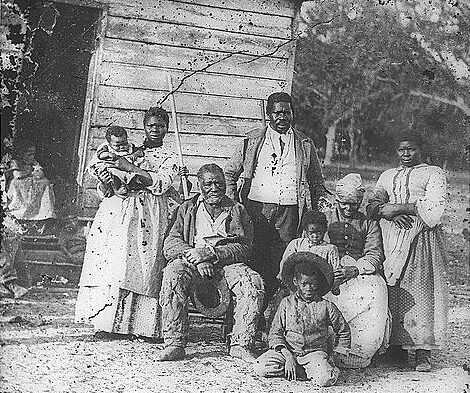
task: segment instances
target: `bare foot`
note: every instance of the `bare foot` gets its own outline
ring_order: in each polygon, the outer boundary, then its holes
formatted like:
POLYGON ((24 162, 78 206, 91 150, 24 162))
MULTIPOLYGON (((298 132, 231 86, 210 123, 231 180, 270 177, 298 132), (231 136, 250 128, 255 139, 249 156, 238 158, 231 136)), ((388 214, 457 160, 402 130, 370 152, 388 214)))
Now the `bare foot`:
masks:
POLYGON ((11 292, 8 289, 4 284, 0 284, 0 298, 5 297, 9 297, 11 296, 11 292))
POLYGON ((13 293, 13 297, 16 299, 17 299, 25 295, 29 290, 13 282, 11 283, 6 284, 6 287, 13 293))
POLYGON ((161 352, 157 358, 157 361, 169 361, 182 360, 185 356, 185 352, 184 348, 176 346, 168 346, 161 352))
POLYGON ((229 352, 230 356, 235 357, 233 358, 238 358, 248 363, 253 363, 257 360, 255 356, 250 349, 243 347, 240 345, 235 345, 231 347, 229 352))

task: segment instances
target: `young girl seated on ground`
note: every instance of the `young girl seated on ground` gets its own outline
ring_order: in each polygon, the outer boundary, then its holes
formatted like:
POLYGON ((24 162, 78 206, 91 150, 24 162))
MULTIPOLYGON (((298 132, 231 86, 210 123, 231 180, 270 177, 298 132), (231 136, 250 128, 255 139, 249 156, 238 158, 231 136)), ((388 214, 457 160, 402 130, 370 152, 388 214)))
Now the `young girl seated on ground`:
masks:
POLYGON ((54 205, 54 195, 51 183, 45 176, 42 166, 38 162, 35 157, 36 153, 36 147, 31 141, 23 141, 16 144, 14 158, 9 163, 7 171, 7 186, 8 210, 11 215, 21 221, 39 221, 44 223, 44 220, 55 218, 54 205))
POLYGON ((128 136, 126 131, 123 127, 117 126, 112 126, 107 129, 105 137, 106 141, 98 147, 96 154, 89 167, 92 174, 98 177, 106 178, 107 182, 101 184, 100 190, 104 196, 109 197, 113 195, 125 196, 132 188, 138 188, 133 174, 121 170, 114 167, 114 163, 118 158, 123 157, 133 164, 137 164, 140 159, 144 156, 143 150, 128 141, 128 136))
MULTIPOLYGON (((289 243, 283 255, 280 266, 280 271, 281 273, 286 259, 295 252, 306 251, 317 255, 323 258, 329 263, 333 270, 335 270, 340 267, 340 261, 338 249, 335 245, 327 243, 324 239, 328 226, 326 215, 324 213, 311 211, 307 211, 303 216, 301 226, 302 233, 300 238, 294 239, 289 243)), ((339 287, 335 282, 331 291, 334 295, 339 295, 339 287)))
POLYGON ((280 276, 283 283, 292 290, 292 294, 282 300, 276 312, 269 334, 268 340, 270 349, 258 358, 254 368, 256 374, 266 377, 275 377, 284 376, 289 380, 310 380, 313 384, 321 386, 331 386, 335 384, 339 375, 339 370, 335 365, 333 358, 333 347, 340 353, 347 351, 351 344, 350 327, 336 306, 322 297, 331 290, 334 278, 332 268, 328 262, 323 258, 310 252, 294 252, 284 262, 280 276), (329 332, 329 326, 335 332, 334 338, 329 332))

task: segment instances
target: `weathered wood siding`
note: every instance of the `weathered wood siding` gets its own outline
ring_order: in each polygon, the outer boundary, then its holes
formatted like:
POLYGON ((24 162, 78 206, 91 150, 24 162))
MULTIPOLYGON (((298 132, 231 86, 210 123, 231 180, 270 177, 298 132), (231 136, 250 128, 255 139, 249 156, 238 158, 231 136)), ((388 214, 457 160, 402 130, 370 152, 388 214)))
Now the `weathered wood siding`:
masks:
MULTIPOLYGON (((294 29, 295 2, 287 0, 200 0, 190 1, 148 0, 134 1, 112 0, 108 2, 96 78, 92 113, 83 151, 83 168, 104 138, 105 128, 111 124, 125 126, 132 140, 140 144, 143 138, 142 118, 146 109, 156 104, 168 91, 167 74, 171 73, 174 87, 178 86, 180 79, 196 70, 206 69, 186 79, 175 96, 185 163, 193 174, 202 163, 213 162, 223 164, 241 138, 248 130, 260 125, 262 117, 261 103, 270 93, 281 90, 290 92, 293 68, 294 45, 291 41, 294 29)), ((83 178, 83 206, 87 215, 93 215, 98 203, 93 180, 87 174, 83 178)), ((170 145, 173 138, 173 130, 170 121, 170 135, 166 136, 170 145)), ((168 99, 162 106, 170 111, 168 99)))

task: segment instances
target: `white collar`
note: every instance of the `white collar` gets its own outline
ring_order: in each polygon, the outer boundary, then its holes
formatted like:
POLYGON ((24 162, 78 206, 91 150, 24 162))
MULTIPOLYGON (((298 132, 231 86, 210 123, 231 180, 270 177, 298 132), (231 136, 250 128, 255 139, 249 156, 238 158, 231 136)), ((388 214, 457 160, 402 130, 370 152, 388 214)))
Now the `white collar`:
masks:
POLYGON ((268 122, 267 128, 267 132, 271 134, 271 137, 278 137, 280 136, 286 138, 290 137, 293 133, 293 130, 291 126, 289 129, 285 132, 287 133, 282 134, 273 129, 268 122))
POLYGON ((202 195, 203 194, 199 195, 196 201, 196 205, 197 211, 200 211, 201 204, 202 206, 202 210, 212 222, 212 225, 219 225, 227 218, 229 214, 228 213, 225 209, 222 209, 222 211, 214 220, 211 216, 203 203, 205 201, 202 195))

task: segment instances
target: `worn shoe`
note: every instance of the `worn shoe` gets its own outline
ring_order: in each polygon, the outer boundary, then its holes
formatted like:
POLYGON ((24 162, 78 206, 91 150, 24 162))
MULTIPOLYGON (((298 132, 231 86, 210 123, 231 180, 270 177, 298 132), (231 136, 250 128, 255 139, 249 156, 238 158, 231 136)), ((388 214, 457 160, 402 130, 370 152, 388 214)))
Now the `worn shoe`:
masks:
POLYGON ((94 333, 94 338, 98 340, 128 340, 132 341, 135 340, 136 336, 131 334, 123 334, 111 332, 102 331, 98 331, 94 333))
POLYGON ((432 351, 428 350, 417 349, 416 352, 416 365, 415 370, 419 372, 427 372, 431 371, 431 352, 432 351))
POLYGON ((141 336, 137 336, 137 340, 141 340, 147 343, 154 344, 161 344, 164 342, 163 338, 159 337, 151 337, 141 336))
POLYGON ((173 346, 168 346, 160 353, 156 360, 159 361, 171 361, 182 360, 185 356, 185 350, 183 347, 173 346))
POLYGON ((232 345, 229 352, 230 356, 235 357, 233 358, 238 358, 248 363, 252 363, 256 362, 256 357, 252 352, 251 350, 240 345, 232 345))
POLYGON ((12 283, 8 283, 5 285, 8 290, 10 290, 13 295, 14 298, 17 299, 25 295, 29 290, 13 282, 12 283))

